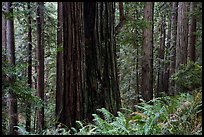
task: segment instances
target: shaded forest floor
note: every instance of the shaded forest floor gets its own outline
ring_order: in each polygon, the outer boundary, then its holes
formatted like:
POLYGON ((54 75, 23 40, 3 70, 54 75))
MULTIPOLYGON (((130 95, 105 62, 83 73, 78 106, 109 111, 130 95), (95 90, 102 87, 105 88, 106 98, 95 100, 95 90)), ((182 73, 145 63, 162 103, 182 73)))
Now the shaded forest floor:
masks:
MULTIPOLYGON (((114 116, 108 111, 104 108, 98 109, 98 114, 93 114, 94 119, 92 123, 85 123, 80 121, 76 121, 78 127, 74 128, 72 127, 71 129, 58 127, 57 128, 53 127, 42 131, 42 132, 36 134, 47 135, 168 135, 172 134, 185 135, 202 135, 202 89, 200 88, 191 93, 181 93, 175 96, 169 96, 159 97, 152 100, 148 102, 142 102, 135 106, 137 111, 133 111, 129 109, 123 108, 118 112, 118 116, 114 116)), ((31 135, 31 133, 25 131, 25 129, 19 126, 19 133, 24 134, 31 135)))

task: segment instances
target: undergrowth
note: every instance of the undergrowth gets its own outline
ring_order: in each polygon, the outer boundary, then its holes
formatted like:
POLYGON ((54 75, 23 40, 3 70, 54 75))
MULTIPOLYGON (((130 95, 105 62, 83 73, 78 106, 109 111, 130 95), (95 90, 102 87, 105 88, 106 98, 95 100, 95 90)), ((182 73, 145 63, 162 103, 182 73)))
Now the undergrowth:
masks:
MULTIPOLYGON (((72 127, 71 129, 59 128, 52 128, 44 130, 41 134, 46 135, 172 135, 170 134, 177 135, 202 135, 202 94, 201 89, 196 89, 192 94, 188 93, 182 93, 178 95, 174 96, 168 96, 156 98, 148 102, 143 102, 135 106, 138 111, 134 112, 132 110, 124 108, 117 112, 117 116, 115 116, 108 111, 104 108, 98 109, 98 112, 102 114, 103 118, 98 115, 100 114, 92 114, 94 118, 92 124, 84 124, 80 121, 76 121, 77 125, 77 128, 72 127)), ((19 127, 22 134, 32 134, 27 132, 23 128, 19 127)))

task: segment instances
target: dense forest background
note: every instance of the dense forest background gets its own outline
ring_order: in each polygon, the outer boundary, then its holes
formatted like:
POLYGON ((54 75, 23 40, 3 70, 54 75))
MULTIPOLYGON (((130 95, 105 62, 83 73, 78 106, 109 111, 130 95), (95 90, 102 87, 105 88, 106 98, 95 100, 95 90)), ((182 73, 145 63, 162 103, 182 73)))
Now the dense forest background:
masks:
POLYGON ((30 135, 34 134, 49 135, 94 135, 98 134, 135 135, 157 135, 178 134, 187 135, 202 134, 202 2, 2 2, 2 127, 2 135, 30 135))

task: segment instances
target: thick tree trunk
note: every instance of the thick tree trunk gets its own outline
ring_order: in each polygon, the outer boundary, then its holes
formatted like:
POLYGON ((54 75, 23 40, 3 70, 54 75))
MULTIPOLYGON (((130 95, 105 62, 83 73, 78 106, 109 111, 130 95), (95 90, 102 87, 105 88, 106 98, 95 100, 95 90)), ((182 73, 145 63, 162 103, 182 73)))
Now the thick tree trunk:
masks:
POLYGON ((61 50, 63 45, 63 41, 62 37, 63 39, 62 32, 63 32, 62 28, 63 24, 63 19, 62 21, 63 17, 62 6, 62 2, 58 2, 58 16, 57 33, 57 47, 59 50, 57 53, 57 67, 56 78, 57 76, 56 83, 56 117, 57 121, 61 123, 63 122, 63 118, 61 114, 63 110, 63 80, 64 80, 63 77, 63 51, 61 50))
POLYGON ((67 125, 67 126, 71 126, 75 127, 76 123, 75 124, 76 120, 82 120, 83 116, 83 101, 82 103, 84 88, 84 79, 83 81, 84 75, 84 51, 85 53, 84 46, 84 36, 83 15, 83 3, 81 2, 64 2, 63 5, 63 40, 64 38, 63 44, 64 50, 63 54, 64 58, 64 81, 63 106, 64 108, 62 113, 62 117, 64 117, 64 119, 63 123, 67 125))
MULTIPOLYGON (((32 87, 32 43, 31 45, 32 41, 32 31, 31 20, 31 16, 29 13, 28 18, 28 66, 27 70, 28 76, 28 84, 31 89, 32 87)), ((30 131, 31 127, 31 102, 28 101, 27 107, 26 110, 26 130, 29 131, 30 131)), ((29 1, 27 7, 29 11, 31 7, 30 8, 30 3, 29 1)))
MULTIPOLYGON (((44 39, 43 24, 44 20, 43 13, 44 3, 42 2, 37 2, 37 15, 36 19, 37 27, 37 61, 38 59, 37 72, 38 76, 37 77, 37 96, 39 96, 43 102, 44 100, 44 39)), ((38 110, 37 115, 37 128, 38 130, 42 130, 44 127, 44 105, 38 110)))
POLYGON ((142 69, 142 89, 141 87, 142 92, 142 96, 144 100, 148 101, 152 99, 153 99, 153 24, 152 26, 153 20, 153 2, 147 2, 145 3, 144 12, 144 20, 148 22, 148 25, 145 29, 144 27, 143 36, 143 52, 142 69))
MULTIPOLYGON (((114 18, 114 4, 111 2, 100 2, 102 3, 97 3, 96 20, 95 19, 96 27, 95 25, 96 30, 94 35, 96 40, 96 49, 95 47, 96 55, 96 66, 97 64, 96 71, 96 76, 97 82, 96 91, 97 95, 95 96, 100 100, 96 101, 98 99, 92 100, 97 104, 99 104, 98 108, 104 107, 114 114, 116 114, 119 109, 121 105, 120 98, 120 94, 119 90, 117 69, 116 58, 116 48, 115 39, 114 18)), ((92 50, 93 55, 94 54, 94 50, 92 50)), ((88 62, 89 58, 87 58, 88 62)))
MULTIPOLYGON (((175 73, 176 59, 176 44, 177 38, 176 40, 177 36, 177 19, 178 11, 177 13, 178 9, 177 10, 178 6, 178 2, 173 2, 172 7, 171 23, 171 35, 170 50, 171 48, 170 53, 170 64, 169 77, 173 76, 171 75, 175 73)), ((173 95, 175 91, 175 85, 174 81, 170 80, 169 85, 169 95, 173 95)))
MULTIPOLYGON (((196 33, 195 35, 196 31, 196 19, 194 15, 191 15, 190 19, 189 30, 188 50, 188 56, 189 60, 196 62, 195 61, 195 49, 196 37, 196 33)), ((191 2, 190 5, 190 13, 194 12, 196 4, 196 2, 191 2)))
MULTIPOLYGON (((100 104, 98 99, 96 100, 94 100, 98 97, 97 94, 98 80, 101 80, 99 79, 98 79, 97 75, 99 71, 97 71, 98 67, 97 66, 97 55, 96 51, 97 47, 96 42, 96 33, 94 30, 94 29, 96 25, 97 7, 96 2, 85 2, 84 5, 84 20, 85 38, 86 62, 87 66, 86 71, 86 84, 87 88, 84 94, 84 105, 85 103, 84 110, 86 120, 90 121, 92 118, 92 114, 95 113, 96 113, 96 109, 99 108, 100 104)), ((101 78, 100 75, 99 78, 101 78)))
POLYGON ((62 117, 64 117, 64 121, 63 123, 69 126, 75 126, 75 120, 85 120, 90 121, 92 118, 92 114, 96 113, 96 109, 104 107, 114 114, 116 114, 120 107, 120 95, 119 91, 117 74, 116 57, 116 48, 114 34, 114 7, 113 3, 109 3, 103 2, 104 3, 89 2, 87 3, 74 2, 70 3, 63 3, 63 18, 64 56, 64 84, 63 107, 62 117))
MULTIPOLYGON (((7 49, 8 61, 11 66, 15 67, 15 50, 14 33, 14 22, 13 13, 12 2, 6 2, 6 10, 11 16, 11 17, 7 19, 7 31, 6 29, 7 34, 6 38, 7 45, 7 49)), ((15 135, 16 133, 14 129, 14 126, 17 126, 18 121, 17 108, 17 100, 16 95, 13 90, 9 90, 8 101, 8 106, 9 124, 9 134, 11 135, 15 135)), ((14 77, 13 76, 9 76, 8 79, 8 80, 11 85, 14 81, 14 77)))

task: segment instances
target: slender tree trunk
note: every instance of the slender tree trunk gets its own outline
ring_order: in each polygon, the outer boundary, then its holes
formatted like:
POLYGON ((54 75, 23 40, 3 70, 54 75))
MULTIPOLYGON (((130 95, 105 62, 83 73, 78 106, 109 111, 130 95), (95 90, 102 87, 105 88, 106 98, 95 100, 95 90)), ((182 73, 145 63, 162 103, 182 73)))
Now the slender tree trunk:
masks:
MULTIPOLYGON (((14 20, 13 13, 12 2, 6 2, 6 7, 7 13, 9 13, 11 15, 10 18, 7 18, 7 31, 6 29, 7 34, 6 39, 7 37, 6 43, 7 41, 7 52, 9 64, 13 67, 15 67, 15 50, 14 33, 14 20)), ((17 126, 18 121, 17 106, 17 100, 16 95, 13 90, 10 89, 9 91, 8 100, 8 106, 9 124, 9 134, 11 135, 15 135, 18 133, 14 130, 14 126, 17 126)), ((12 76, 9 76, 8 80, 11 85, 14 81, 16 79, 12 76)))
MULTIPOLYGON (((140 76, 139 69, 139 45, 137 44, 138 42, 137 43, 138 39, 138 32, 136 31, 135 35, 137 38, 135 39, 137 39, 135 43, 136 52, 135 63, 136 61, 135 66, 135 70, 133 71, 136 71, 136 75, 135 86, 135 95, 136 97, 134 101, 133 100, 134 103, 132 104, 134 104, 132 108, 133 110, 137 111, 136 107, 135 109, 135 104, 136 106, 139 102, 139 88, 140 90, 139 85, 139 74, 140 76)), ((138 20, 137 16, 136 19, 138 20)))
MULTIPOLYGON (((6 49, 7 51, 6 45, 7 47, 6 42, 6 20, 4 15, 2 11, 2 49, 4 52, 2 57, 2 61, 3 59, 5 62, 6 58, 6 49)), ((3 9, 4 9, 6 5, 5 6, 5 2, 3 2, 2 5, 3 9)))
POLYGON ((119 10, 120 16, 120 20, 119 25, 118 23, 115 29, 115 35, 117 35, 121 30, 125 23, 126 18, 125 18, 123 6, 123 2, 118 2, 119 4, 119 10))
POLYGON ((177 55, 176 56, 176 69, 178 70, 181 64, 186 64, 187 60, 187 45, 188 31, 187 24, 188 26, 187 15, 187 2, 179 2, 178 13, 178 20, 177 24, 178 22, 177 33, 177 46, 176 51, 177 55))
MULTIPOLYGON (((31 89, 32 87, 32 43, 31 45, 32 41, 32 31, 31 20, 31 16, 29 13, 28 18, 28 66, 27 70, 28 76, 28 84, 31 89)), ((31 102, 28 101, 27 107, 26 110, 26 130, 30 132, 31 126, 31 102)), ((30 6, 30 2, 26 3, 28 4, 27 7, 28 5, 28 9, 29 11, 31 7, 30 6)))
MULTIPOLYGON (((6 59, 7 44, 6 41, 6 21, 5 16, 2 11, 2 66, 3 65, 4 65, 3 63, 5 63, 6 59)), ((6 119, 7 118, 7 110, 8 112, 7 108, 6 101, 6 96, 5 92, 2 92, 2 119, 6 119), (6 112, 4 112, 5 110, 6 112)), ((7 131, 7 125, 6 121, 2 121, 2 135, 6 135, 7 131)), ((2 83, 8 80, 7 79, 5 72, 2 71, 2 83)), ((2 2, 2 8, 5 9, 5 2, 2 2)))
MULTIPOLYGON (((178 9, 177 10, 178 6, 178 2, 173 2, 172 7, 171 23, 171 35, 170 50, 171 48, 170 53, 170 64, 169 77, 173 76, 171 75, 175 73, 176 59, 176 49, 177 33, 177 19, 178 11, 177 13, 178 9)), ((175 91, 175 85, 174 81, 170 80, 169 87, 169 95, 173 95, 175 91)))
MULTIPOLYGON (((196 19, 194 15, 191 15, 190 19, 189 30, 188 50, 188 56, 189 60, 196 62, 195 61, 195 49, 196 37, 196 33, 195 35, 196 31, 196 19)), ((197 2, 191 2, 190 5, 190 13, 194 12, 195 11, 196 3, 197 2)))
POLYGON ((136 87, 135 92, 136 90, 135 95, 136 93, 136 99, 135 104, 136 106, 139 102, 139 92, 140 94, 139 89, 140 91, 139 84, 139 77, 140 79, 139 75, 140 77, 139 68, 139 57, 138 59, 139 55, 139 46, 137 46, 136 53, 137 58, 136 59, 136 67, 135 65, 136 69, 136 87))
POLYGON ((166 34, 165 28, 166 30, 165 26, 166 26, 165 20, 165 16, 163 16, 161 21, 160 34, 160 47, 158 53, 159 58, 158 63, 159 66, 158 71, 158 79, 157 92, 156 96, 160 96, 161 92, 164 92, 164 64, 165 48, 165 39, 166 37, 165 32, 166 34))
POLYGON ((62 6, 62 2, 58 2, 58 16, 57 33, 57 47, 59 50, 57 53, 57 67, 56 78, 57 76, 56 83, 56 118, 58 122, 63 123, 63 118, 61 114, 63 110, 63 79, 64 81, 63 76, 63 51, 61 50, 63 45, 63 41, 62 37, 63 38, 62 34, 63 30, 62 31, 63 19, 62 21, 63 17, 62 6))
MULTIPOLYGON (((37 70, 38 74, 37 81, 37 96, 39 96, 43 102, 44 100, 44 44, 43 46, 44 42, 43 25, 44 20, 43 13, 44 3, 42 2, 37 2, 37 15, 36 19, 37 27, 37 54, 38 66, 37 70)), ((39 109, 37 113, 37 128, 38 130, 42 130, 44 127, 44 105, 39 109)))
MULTIPOLYGON (((187 62, 187 46, 188 40, 187 42, 188 38, 188 28, 187 11, 187 6, 188 2, 179 2, 178 11, 178 15, 177 30, 177 34, 176 57, 176 70, 178 71, 180 68, 181 64, 186 64, 187 62)), ((185 89, 183 89, 177 85, 176 86, 176 91, 177 93, 183 90, 185 89)))
POLYGON ((169 73, 170 67, 169 69, 170 65, 170 49, 171 33, 171 16, 167 19, 169 19, 168 24, 167 40, 166 48, 165 57, 165 61, 166 63, 164 65, 165 69, 164 67, 164 90, 167 95, 169 95, 169 73))
POLYGON ((153 2, 146 2, 144 8, 144 20, 148 22, 148 25, 145 29, 144 27, 143 36, 143 53, 142 70, 142 96, 144 100, 148 101, 152 99, 153 99, 153 24, 152 26, 153 20, 153 2))

